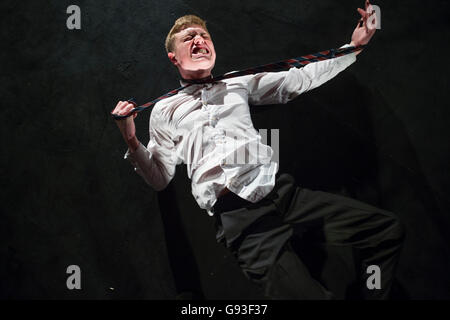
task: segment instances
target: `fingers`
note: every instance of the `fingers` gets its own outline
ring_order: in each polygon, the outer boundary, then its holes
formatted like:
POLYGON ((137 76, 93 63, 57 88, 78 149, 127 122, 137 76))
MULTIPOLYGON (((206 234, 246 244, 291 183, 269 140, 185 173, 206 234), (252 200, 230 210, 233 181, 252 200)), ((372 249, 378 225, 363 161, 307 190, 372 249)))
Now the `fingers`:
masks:
POLYGON ((135 108, 134 104, 132 104, 128 102, 126 102, 125 106, 121 109, 121 113, 119 114, 124 115, 130 114, 133 109, 135 108))
POLYGON ((362 26, 363 21, 362 20, 361 18, 360 21, 359 19, 356 26, 356 30, 357 29, 362 26))
POLYGON ((373 8, 372 5, 369 5, 368 9, 367 7, 367 11, 368 17, 367 15, 367 20, 366 25, 367 23, 367 29, 369 33, 374 33, 378 24, 377 20, 377 16, 376 12, 373 8))
POLYGON ((366 8, 366 10, 367 18, 371 17, 374 13, 375 15, 375 11, 372 6, 372 5, 368 5, 370 6, 366 8))
POLYGON ((120 109, 124 107, 125 106, 127 102, 125 101, 119 101, 117 105, 116 104, 116 108, 120 109))
MULTIPOLYGON (((359 8, 357 8, 358 13, 362 16, 361 17, 358 21, 357 28, 362 28, 360 27, 366 26, 366 22, 367 18, 367 14, 363 9, 359 8)), ((367 31, 367 27, 366 27, 366 31, 367 31)))
POLYGON ((365 9, 357 8, 357 10, 360 14, 362 18, 367 18, 376 12, 375 11, 370 3, 365 9))
POLYGON ((377 25, 377 19, 375 14, 368 22, 369 22, 368 25, 369 33, 374 33, 376 31, 377 25))
POLYGON ((371 11, 373 12, 369 14, 369 12, 364 10, 360 8, 357 8, 357 10, 361 16, 361 18, 358 23, 359 23, 359 27, 363 27, 365 28, 367 33, 369 32, 369 30, 367 22, 368 18, 376 11, 371 11))
POLYGON ((368 25, 367 20, 366 23, 366 32, 370 33, 374 33, 376 29, 377 23, 376 19, 376 15, 375 11, 369 0, 366 0, 365 3, 366 15, 366 19, 371 18, 370 20, 370 26, 368 25), (373 16, 371 15, 375 15, 372 19, 371 17, 373 16))
POLYGON ((127 102, 132 104, 136 107, 137 107, 137 103, 135 102, 133 98, 128 100, 127 101, 127 102))
POLYGON ((116 106, 111 113, 115 114, 119 114, 119 111, 123 108, 126 103, 127 102, 121 101, 119 101, 116 106))
MULTIPOLYGON (((130 113, 135 107, 135 104, 127 101, 119 101, 114 109, 111 113, 113 114, 120 115, 126 115, 130 113)), ((137 113, 134 113, 133 118, 134 119, 137 115, 137 113)))
POLYGON ((362 19, 366 18, 367 14, 368 13, 364 10, 360 8, 357 8, 357 10, 361 16, 362 19))

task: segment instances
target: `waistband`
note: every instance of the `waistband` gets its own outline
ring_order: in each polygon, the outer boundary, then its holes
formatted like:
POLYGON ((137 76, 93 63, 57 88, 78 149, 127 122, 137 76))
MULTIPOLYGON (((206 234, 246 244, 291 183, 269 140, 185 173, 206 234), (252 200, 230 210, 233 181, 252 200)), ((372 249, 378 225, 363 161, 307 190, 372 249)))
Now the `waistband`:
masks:
POLYGON ((213 207, 213 211, 216 216, 216 214, 218 215, 224 212, 235 210, 241 208, 248 206, 252 204, 253 203, 240 197, 236 194, 234 192, 230 191, 219 197, 213 207))
MULTIPOLYGON (((240 197, 232 191, 229 191, 218 198, 212 209, 214 214, 215 215, 219 215, 224 212, 235 210, 241 208, 247 207, 256 204, 240 197)), ((262 199, 258 202, 264 201, 268 201, 266 200, 273 198, 276 194, 277 190, 280 186, 280 182, 282 182, 282 180, 286 180, 293 181, 293 178, 289 174, 277 172, 275 176, 275 185, 273 189, 262 199)))

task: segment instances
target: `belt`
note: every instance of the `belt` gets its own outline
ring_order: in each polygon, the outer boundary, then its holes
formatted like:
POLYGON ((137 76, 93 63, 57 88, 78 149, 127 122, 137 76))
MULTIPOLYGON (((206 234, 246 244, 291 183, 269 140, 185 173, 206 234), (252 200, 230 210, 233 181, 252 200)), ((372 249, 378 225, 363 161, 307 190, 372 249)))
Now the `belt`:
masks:
POLYGON ((135 113, 143 111, 147 109, 159 101, 175 95, 180 91, 192 85, 197 84, 210 83, 222 80, 236 77, 264 72, 272 72, 286 70, 295 67, 302 67, 310 63, 326 60, 349 54, 363 49, 366 45, 355 46, 357 47, 352 46, 336 49, 331 49, 307 55, 301 56, 296 58, 288 59, 268 64, 250 68, 225 74, 214 78, 210 77, 205 79, 195 80, 186 85, 173 90, 149 102, 139 106, 137 104, 132 98, 127 101, 135 105, 135 107, 128 114, 124 115, 111 114, 115 120, 121 120, 126 118, 135 113))
POLYGON ((230 211, 245 207, 253 203, 240 197, 233 192, 229 191, 218 198, 216 202, 213 207, 213 210, 214 214, 220 214, 224 212, 230 211))

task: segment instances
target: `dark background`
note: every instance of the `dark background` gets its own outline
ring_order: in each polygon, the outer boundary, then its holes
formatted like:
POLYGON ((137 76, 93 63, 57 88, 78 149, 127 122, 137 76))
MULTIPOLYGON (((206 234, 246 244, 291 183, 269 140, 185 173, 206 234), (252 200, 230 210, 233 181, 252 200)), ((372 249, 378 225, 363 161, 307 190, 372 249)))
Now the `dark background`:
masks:
MULTIPOLYGON (((166 34, 177 17, 191 12, 206 19, 218 54, 214 75, 234 70, 340 46, 348 43, 359 16, 355 8, 363 6, 363 1, 295 1, 289 0, 267 1, 1 1, 1 112, 2 120, 0 258, 0 297, 18 299, 173 299, 177 298, 236 299, 261 298, 261 291, 246 280, 227 251, 215 241, 214 220, 197 206, 192 196, 184 165, 178 166, 176 178, 164 192, 155 193, 123 158, 126 147, 110 113, 117 101, 133 97, 141 104, 178 86, 177 73, 167 59, 163 45, 166 34), (66 285, 66 267, 79 264, 82 272, 82 290, 67 290, 66 285), (66 7, 75 3, 81 7, 81 30, 68 30, 66 7)), ((449 1, 375 1, 381 8, 381 25, 367 49, 357 57, 358 61, 328 83, 286 105, 256 107, 252 109, 255 128, 280 129, 280 171, 292 173, 300 186, 348 195, 396 213, 405 224, 407 235, 398 270, 394 299, 450 299, 449 253, 450 227, 449 122, 449 1)), ((332 253, 317 274, 344 299, 344 284, 335 280, 351 278, 339 263, 339 254, 332 253)), ((138 138, 147 145, 149 110, 136 118, 138 138)), ((302 252, 314 266, 315 251, 302 252)))

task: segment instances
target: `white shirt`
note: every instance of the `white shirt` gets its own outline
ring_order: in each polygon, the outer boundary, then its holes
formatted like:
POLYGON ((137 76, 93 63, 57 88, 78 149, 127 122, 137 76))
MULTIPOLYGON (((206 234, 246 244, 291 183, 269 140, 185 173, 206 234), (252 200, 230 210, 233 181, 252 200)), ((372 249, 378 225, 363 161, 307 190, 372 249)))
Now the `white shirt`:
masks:
POLYGON ((160 101, 154 105, 150 118, 149 131, 150 139, 146 148, 142 143, 133 153, 128 148, 124 158, 129 160, 137 172, 152 187, 158 191, 164 189, 175 175, 176 164, 187 164, 187 175, 191 179, 192 193, 201 208, 206 209, 209 215, 213 215, 213 207, 221 191, 226 187, 242 198, 254 203, 265 197, 274 187, 278 164, 271 160, 273 151, 271 147, 261 143, 261 135, 254 129, 249 110, 249 105, 284 104, 290 101, 302 93, 318 87, 332 78, 356 61, 356 54, 352 53, 345 56, 309 64, 302 68, 292 68, 287 71, 277 72, 267 72, 222 80, 211 84, 196 84, 184 89, 173 96, 160 101))

